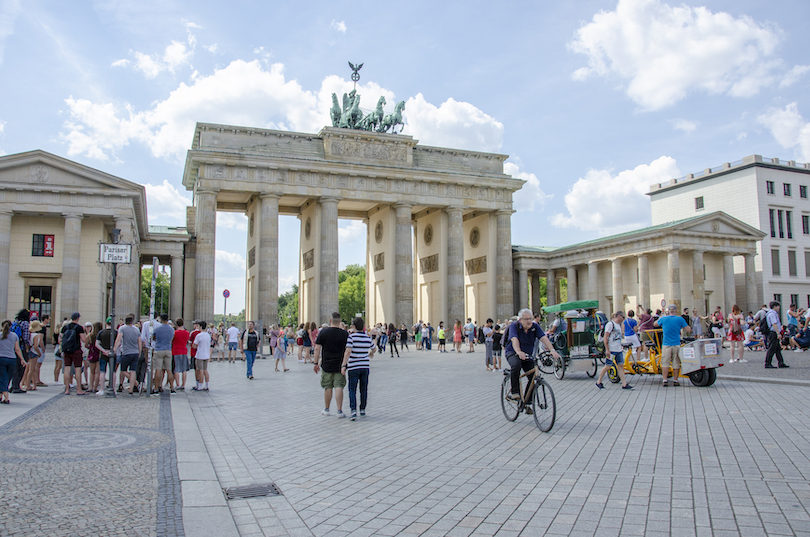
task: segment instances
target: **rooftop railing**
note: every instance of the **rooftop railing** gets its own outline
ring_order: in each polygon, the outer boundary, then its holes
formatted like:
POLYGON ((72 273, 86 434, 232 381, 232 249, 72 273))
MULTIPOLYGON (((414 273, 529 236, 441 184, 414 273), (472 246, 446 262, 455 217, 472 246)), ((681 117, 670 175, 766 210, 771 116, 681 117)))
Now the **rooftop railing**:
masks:
POLYGON ((778 158, 769 158, 758 155, 752 155, 733 162, 723 164, 677 178, 671 179, 665 182, 652 184, 649 190, 653 191, 719 172, 745 165, 758 162, 761 163, 800 169, 810 169, 810 163, 802 163, 791 160, 785 161, 778 158))

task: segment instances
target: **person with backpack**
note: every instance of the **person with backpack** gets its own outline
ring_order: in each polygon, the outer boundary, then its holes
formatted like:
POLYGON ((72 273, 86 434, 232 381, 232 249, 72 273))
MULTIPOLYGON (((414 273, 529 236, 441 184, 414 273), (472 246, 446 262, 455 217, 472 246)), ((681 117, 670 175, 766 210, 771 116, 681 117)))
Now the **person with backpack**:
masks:
POLYGON ((625 318, 623 311, 618 311, 613 314, 613 319, 605 325, 603 339, 605 347, 608 353, 605 359, 605 365, 600 372, 596 384, 599 389, 604 389, 602 382, 604 375, 615 365, 622 384, 622 389, 634 389, 627 382, 625 377, 622 338, 624 331, 623 326, 625 318))
POLYGON ((19 337, 11 331, 12 323, 7 320, 2 322, 2 333, 0 336, 0 403, 5 404, 10 404, 9 387, 10 382, 16 368, 24 364, 23 355, 19 343, 19 337))
POLYGON ((70 386, 73 380, 75 373, 76 383, 76 395, 85 395, 88 393, 83 391, 81 383, 81 371, 83 359, 83 346, 87 344, 87 336, 83 326, 79 323, 81 316, 79 312, 74 312, 71 317, 71 322, 63 327, 60 334, 60 341, 64 365, 63 377, 65 389, 65 395, 70 395, 70 386))
POLYGON ((23 378, 28 358, 28 343, 30 339, 29 320, 30 314, 28 309, 21 309, 18 313, 14 321, 11 325, 11 331, 18 337, 19 343, 24 359, 23 364, 16 364, 14 371, 12 381, 11 393, 19 394, 27 392, 21 388, 20 384, 23 378))
MULTIPOLYGON (((258 348, 260 335, 256 332, 254 321, 249 321, 247 329, 243 332, 241 337, 238 342, 240 352, 246 357, 247 373, 247 379, 253 380, 253 366, 258 348)), ((277 325, 273 325, 273 330, 271 333, 275 332, 276 342, 277 342, 279 333, 277 325)), ((276 348, 273 345, 271 349, 276 348)))

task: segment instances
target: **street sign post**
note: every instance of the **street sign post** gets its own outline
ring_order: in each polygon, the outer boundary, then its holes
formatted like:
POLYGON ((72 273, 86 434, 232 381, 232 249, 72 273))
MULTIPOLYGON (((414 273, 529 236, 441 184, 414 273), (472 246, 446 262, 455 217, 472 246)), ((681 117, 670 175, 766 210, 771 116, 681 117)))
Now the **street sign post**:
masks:
POLYGON ((128 244, 106 243, 101 243, 99 261, 102 263, 127 264, 131 263, 131 255, 132 245, 128 244))
POLYGON ((113 243, 101 243, 100 247, 99 262, 112 264, 112 283, 110 312, 111 322, 111 326, 110 349, 112 352, 108 359, 108 363, 110 371, 109 381, 105 391, 105 396, 115 398, 115 379, 116 357, 113 344, 116 338, 116 291, 117 269, 117 264, 127 264, 131 263, 131 245, 118 243, 121 230, 116 228, 112 230, 113 243))
POLYGON ((223 292, 224 301, 223 320, 224 324, 227 320, 227 299, 229 298, 230 294, 229 290, 225 289, 223 292))

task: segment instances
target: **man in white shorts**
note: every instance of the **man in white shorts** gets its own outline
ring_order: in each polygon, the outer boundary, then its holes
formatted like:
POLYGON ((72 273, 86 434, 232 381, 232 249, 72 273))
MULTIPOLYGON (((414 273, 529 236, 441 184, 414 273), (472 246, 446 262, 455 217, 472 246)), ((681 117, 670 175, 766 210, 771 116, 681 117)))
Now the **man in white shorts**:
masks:
POLYGON ((195 364, 195 370, 197 382, 197 386, 192 388, 193 391, 208 391, 209 387, 208 385, 209 379, 208 366, 210 358, 211 348, 211 337, 206 330, 207 323, 203 320, 198 323, 194 323, 199 325, 200 331, 196 336, 192 344, 192 348, 196 349, 195 364))

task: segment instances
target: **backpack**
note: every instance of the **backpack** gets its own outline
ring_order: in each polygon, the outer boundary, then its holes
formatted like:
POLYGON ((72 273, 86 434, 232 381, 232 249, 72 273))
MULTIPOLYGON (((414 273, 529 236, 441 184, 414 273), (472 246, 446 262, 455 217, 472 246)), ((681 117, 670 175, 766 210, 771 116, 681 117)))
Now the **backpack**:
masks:
POLYGON ((71 323, 66 326, 64 333, 63 331, 61 348, 63 353, 73 353, 80 350, 79 337, 76 329, 71 327, 71 325, 76 326, 75 323, 71 323))
POLYGON ((759 324, 762 335, 767 339, 771 331, 769 325, 768 327, 767 313, 765 317, 765 318, 761 320, 760 320, 759 324))

